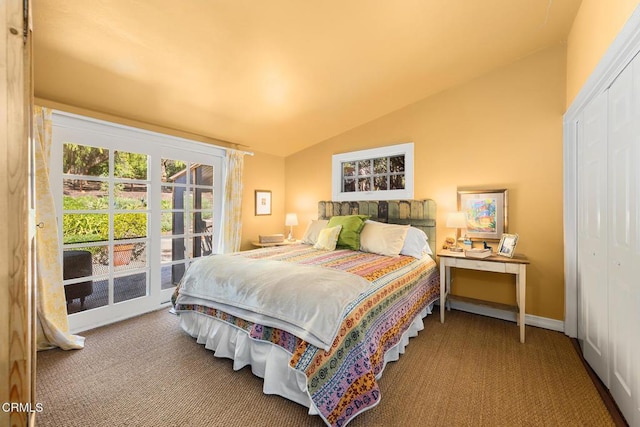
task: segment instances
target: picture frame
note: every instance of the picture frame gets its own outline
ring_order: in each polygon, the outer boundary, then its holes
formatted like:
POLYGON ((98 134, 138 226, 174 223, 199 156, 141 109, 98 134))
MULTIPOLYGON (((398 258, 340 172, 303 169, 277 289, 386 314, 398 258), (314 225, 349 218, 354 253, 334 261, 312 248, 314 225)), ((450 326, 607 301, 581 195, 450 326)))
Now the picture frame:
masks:
POLYGON ((508 218, 507 211, 507 197, 508 193, 507 189, 497 189, 493 190, 477 189, 472 190, 458 189, 458 210, 464 212, 467 220, 466 236, 474 241, 485 240, 500 240, 503 233, 507 232, 508 218))
POLYGON ((267 190, 255 190, 255 216, 267 215, 271 215, 272 209, 271 195, 271 191, 267 190))
POLYGON ((513 257, 518 239, 518 234, 503 234, 497 249, 497 255, 504 256, 511 258, 513 257))

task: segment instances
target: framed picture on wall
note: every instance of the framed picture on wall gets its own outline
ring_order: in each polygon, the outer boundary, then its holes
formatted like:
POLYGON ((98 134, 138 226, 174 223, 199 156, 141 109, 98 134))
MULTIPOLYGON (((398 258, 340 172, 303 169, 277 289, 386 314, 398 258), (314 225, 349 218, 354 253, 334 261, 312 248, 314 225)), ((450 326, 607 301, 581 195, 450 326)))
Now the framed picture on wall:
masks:
POLYGON ((502 236, 507 230, 507 189, 500 189, 498 190, 458 190, 458 210, 464 212, 466 217, 466 235, 473 240, 500 240, 502 236))
POLYGON ((255 216, 264 215, 271 215, 271 191, 267 190, 255 190, 255 216))

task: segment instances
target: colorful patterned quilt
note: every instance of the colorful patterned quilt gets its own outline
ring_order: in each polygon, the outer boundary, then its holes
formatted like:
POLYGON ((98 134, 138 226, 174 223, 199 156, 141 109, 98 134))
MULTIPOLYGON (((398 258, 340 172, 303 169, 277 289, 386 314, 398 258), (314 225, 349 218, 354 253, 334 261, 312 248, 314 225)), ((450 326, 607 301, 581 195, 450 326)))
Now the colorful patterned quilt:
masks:
POLYGON ((417 316, 430 304, 439 298, 439 274, 434 261, 427 257, 420 261, 408 256, 390 257, 350 250, 318 251, 307 245, 300 244, 239 252, 236 256, 284 261, 308 265, 316 265, 349 272, 360 276, 371 282, 372 286, 347 306, 339 331, 330 350, 326 351, 310 344, 284 331, 249 322, 200 304, 182 304, 178 295, 175 306, 177 312, 193 310, 212 316, 246 330, 252 338, 268 341, 282 347, 291 354, 290 366, 306 375, 308 393, 323 420, 330 426, 343 426, 358 414, 379 403, 380 393, 376 378, 384 367, 384 354, 395 345, 417 316))

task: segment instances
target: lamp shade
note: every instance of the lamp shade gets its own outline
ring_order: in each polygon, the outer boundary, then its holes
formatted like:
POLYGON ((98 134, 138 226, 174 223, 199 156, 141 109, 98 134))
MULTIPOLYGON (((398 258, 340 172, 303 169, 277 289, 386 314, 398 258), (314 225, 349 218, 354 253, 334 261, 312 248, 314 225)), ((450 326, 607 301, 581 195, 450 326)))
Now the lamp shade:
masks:
POLYGON ((297 226, 298 224, 297 214, 295 213, 287 213, 286 216, 285 221, 285 225, 288 226, 297 226))
POLYGON ((446 224, 447 228, 467 228, 466 214, 463 212, 453 212, 448 214, 446 224))

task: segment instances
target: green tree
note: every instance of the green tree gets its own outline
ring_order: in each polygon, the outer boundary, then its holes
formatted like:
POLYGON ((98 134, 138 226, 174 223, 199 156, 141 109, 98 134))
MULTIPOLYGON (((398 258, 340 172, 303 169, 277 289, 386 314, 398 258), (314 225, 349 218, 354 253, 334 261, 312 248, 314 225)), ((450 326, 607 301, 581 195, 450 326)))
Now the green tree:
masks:
POLYGON ((116 151, 114 154, 114 175, 121 178, 140 179, 147 179, 147 155, 120 151, 116 151))
POLYGON ((65 143, 63 149, 63 170, 65 174, 96 176, 107 176, 109 171, 109 150, 97 147, 94 147, 71 143, 65 143))

